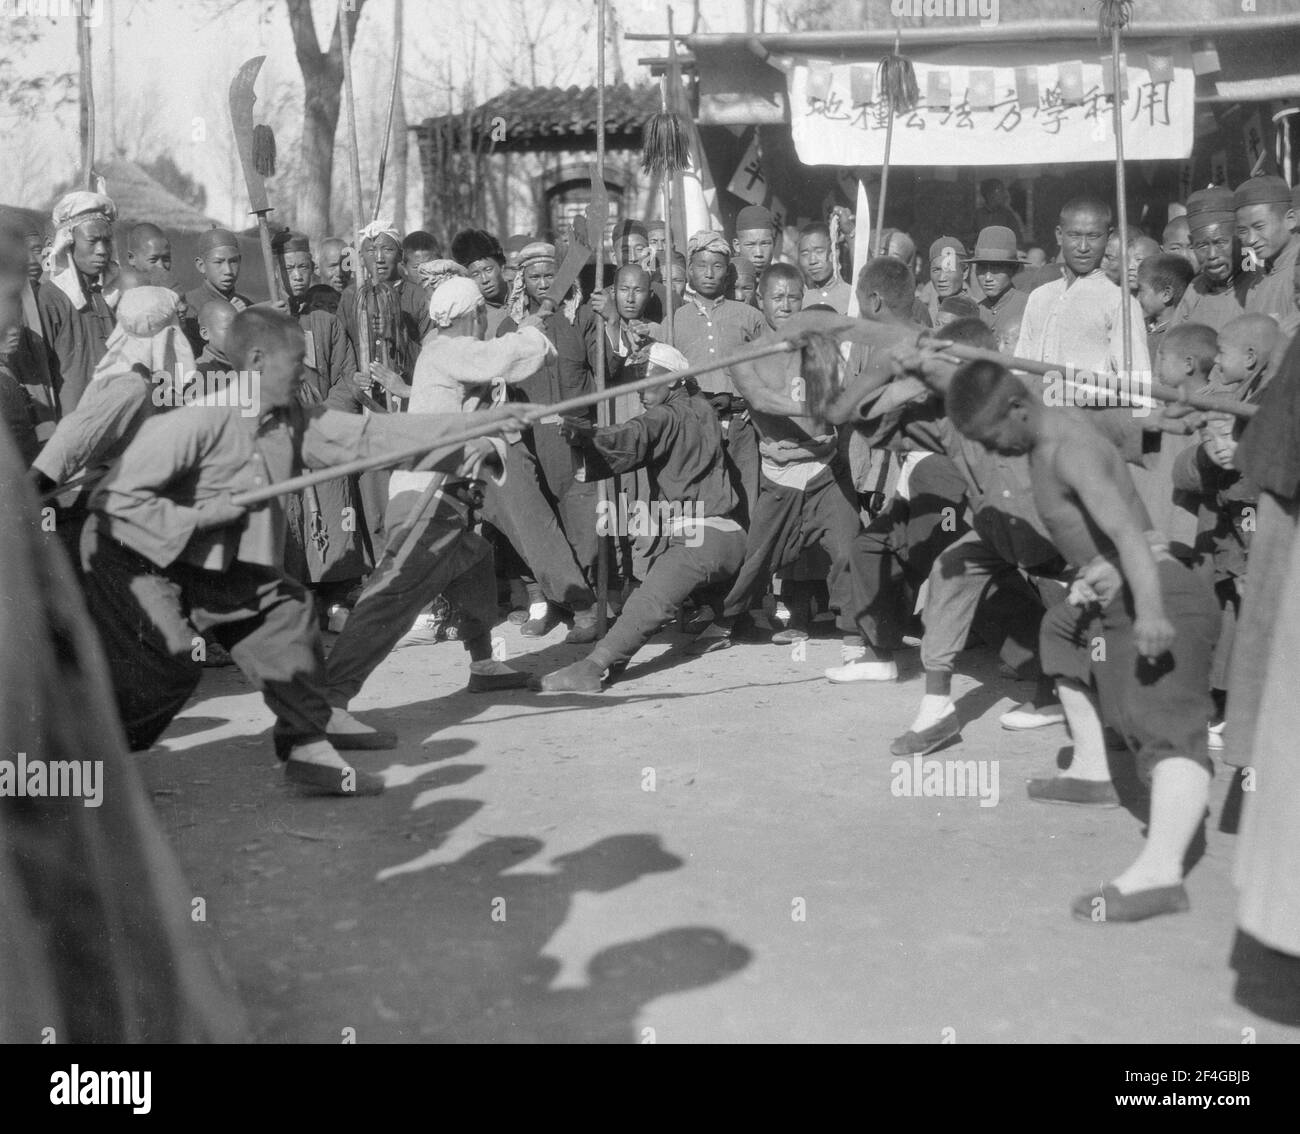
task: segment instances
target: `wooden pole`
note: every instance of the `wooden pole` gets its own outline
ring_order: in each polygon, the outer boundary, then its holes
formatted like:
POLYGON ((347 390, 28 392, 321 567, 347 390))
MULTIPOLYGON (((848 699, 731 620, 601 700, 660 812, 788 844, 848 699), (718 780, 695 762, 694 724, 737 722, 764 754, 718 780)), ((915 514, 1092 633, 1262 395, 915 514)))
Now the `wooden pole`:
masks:
MULTIPOLYGON (((486 421, 447 437, 385 454, 358 459, 326 469, 292 478, 266 487, 237 494, 232 497, 232 503, 246 507, 334 479, 396 464, 463 445, 467 441, 501 432, 503 427, 498 421, 486 421)), ((620 385, 614 390, 597 391, 538 408, 524 418, 529 424, 551 415, 565 415, 600 404, 604 400, 672 383, 680 379, 757 360, 767 356, 801 349, 801 343, 792 338, 755 344, 717 361, 620 385)))
POLYGON ((396 0, 394 31, 393 66, 383 138, 378 168, 377 185, 370 218, 372 222, 379 218, 382 205, 382 197, 389 149, 392 138, 394 118, 400 82, 402 48, 401 33, 402 12, 401 0, 396 0))
MULTIPOLYGON (((671 171, 663 170, 661 177, 661 188, 665 234, 665 264, 662 269, 665 291, 666 326, 668 333, 668 344, 675 347, 675 334, 674 319, 675 297, 672 285, 673 245, 672 183, 675 179, 671 171)), ((669 67, 661 77, 661 110, 666 114, 672 111, 675 105, 675 94, 671 103, 668 94, 673 68, 669 67)), ((671 57, 674 47, 673 16, 670 4, 667 13, 669 32, 669 52, 671 57)))
MULTIPOLYGON (((353 215, 353 228, 359 231, 363 225, 364 208, 362 194, 351 56, 351 39, 348 27, 347 15, 352 6, 349 0, 339 0, 338 17, 340 30, 344 77, 344 94, 349 155, 349 168, 353 215)), ((358 240, 358 256, 365 265, 358 240)), ((368 274, 363 265, 357 274, 368 274)))
MULTIPOLYGON (((605 192, 605 51, 607 0, 598 0, 598 30, 596 124, 596 176, 602 200, 605 192)), ((610 578, 610 534, 598 532, 596 630, 601 639, 607 633, 610 578)), ((598 347, 595 363, 595 382, 598 393, 606 389, 605 357, 606 324, 602 314, 597 337, 598 347)), ((604 226, 596 238, 596 291, 604 291, 604 226)), ((609 487, 603 477, 598 483, 598 517, 608 517, 609 487)), ((602 427, 610 423, 610 401, 600 401, 597 408, 597 424, 602 427)), ((617 500, 617 479, 615 485, 615 500, 617 500)))
POLYGON ((1131 374, 1132 365, 1131 330, 1131 299, 1128 284, 1128 265, 1129 261, 1125 163, 1123 136, 1123 88, 1121 84, 1121 61, 1120 52, 1121 26, 1118 18, 1114 18, 1111 27, 1112 53, 1113 127, 1115 132, 1117 217, 1119 237, 1122 342, 1122 370, 1127 375, 1131 374))
POLYGON ((85 189, 95 191, 93 166, 95 151, 95 105, 94 101, 91 29, 88 19, 83 16, 76 19, 77 49, 79 64, 79 126, 81 150, 81 176, 85 189))

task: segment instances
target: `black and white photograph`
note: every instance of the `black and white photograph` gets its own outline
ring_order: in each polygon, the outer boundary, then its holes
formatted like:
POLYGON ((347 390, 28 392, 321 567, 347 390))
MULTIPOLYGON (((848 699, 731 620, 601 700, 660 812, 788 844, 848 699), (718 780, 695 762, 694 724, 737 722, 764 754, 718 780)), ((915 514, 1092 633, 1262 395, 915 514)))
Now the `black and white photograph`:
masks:
MULTIPOLYGON (((213 1090, 223 1058, 152 1064, 143 1045, 685 1044, 1088 1045, 1102 1070, 1078 1074, 1080 1113, 1241 1110, 1275 1087, 1254 1052, 1300 1040, 1300 0, 0 0, 0 1041, 40 1052, 21 1089, 46 1111, 167 1117, 189 1074, 213 1090)), ((1047 1053, 1023 1072, 1071 1080, 1047 1053)), ((909 1055, 897 1083, 934 1088, 909 1055)))

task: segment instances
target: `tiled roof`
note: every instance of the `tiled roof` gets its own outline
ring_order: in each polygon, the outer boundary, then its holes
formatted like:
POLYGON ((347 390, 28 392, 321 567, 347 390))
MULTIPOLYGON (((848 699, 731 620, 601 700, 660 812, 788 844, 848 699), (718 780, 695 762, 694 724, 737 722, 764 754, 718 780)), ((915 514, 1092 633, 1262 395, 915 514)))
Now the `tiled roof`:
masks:
MULTIPOLYGON (((571 88, 513 88, 475 107, 470 115, 458 114, 429 118, 414 128, 423 140, 434 130, 450 129, 457 138, 468 117, 477 142, 481 140, 490 149, 512 149, 546 143, 553 147, 570 139, 580 149, 584 138, 593 146, 596 118, 597 87, 571 88), (491 132, 496 119, 504 120, 505 139, 492 142, 491 132)), ((650 85, 633 87, 621 84, 606 87, 605 112, 606 137, 614 136, 638 145, 644 123, 661 108, 658 88, 650 85)))

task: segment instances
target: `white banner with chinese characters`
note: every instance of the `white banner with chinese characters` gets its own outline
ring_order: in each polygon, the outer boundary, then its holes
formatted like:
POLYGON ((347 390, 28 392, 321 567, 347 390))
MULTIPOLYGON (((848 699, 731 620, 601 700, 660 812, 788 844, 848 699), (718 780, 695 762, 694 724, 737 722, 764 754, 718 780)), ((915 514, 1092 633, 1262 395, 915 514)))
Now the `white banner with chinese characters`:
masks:
MULTIPOLYGON (((890 163, 903 166, 1038 165, 1114 160, 1111 58, 1082 44, 1007 44, 992 50, 972 46, 910 52, 904 42, 902 52, 913 60, 921 97, 915 110, 895 118, 890 163)), ((799 57, 791 61, 788 77, 793 139, 803 164, 877 166, 883 162, 887 117, 874 62, 854 63, 799 57)), ((1195 90, 1189 47, 1182 42, 1129 44, 1122 57, 1123 125, 1126 155, 1135 160, 1186 159, 1192 152, 1195 90)))

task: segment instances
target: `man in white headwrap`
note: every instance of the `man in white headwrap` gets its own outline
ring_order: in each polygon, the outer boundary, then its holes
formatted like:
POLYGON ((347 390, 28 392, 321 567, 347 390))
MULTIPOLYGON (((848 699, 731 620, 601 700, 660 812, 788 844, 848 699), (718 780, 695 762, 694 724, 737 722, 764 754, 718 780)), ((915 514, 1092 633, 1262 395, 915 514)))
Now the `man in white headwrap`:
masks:
MULTIPOLYGON (((496 584, 491 544, 470 529, 469 501, 477 488, 471 481, 428 472, 395 471, 391 477, 385 526, 390 542, 333 647, 327 665, 327 695, 333 710, 326 735, 339 748, 386 748, 395 745, 396 737, 360 723, 346 710, 369 676, 407 632, 423 607, 443 594, 460 610, 461 639, 470 655, 469 691, 481 692, 524 687, 528 676, 492 658, 491 630, 497 618, 496 584), (425 524, 416 512, 423 494, 436 478, 442 482, 424 514, 425 524)), ((475 281, 455 275, 439 285, 428 306, 432 328, 421 349, 411 386, 402 385, 397 375, 373 364, 372 371, 383 386, 410 398, 409 412, 431 414, 470 412, 493 400, 494 391, 530 378, 554 352, 535 317, 515 333, 484 342, 486 304, 475 281)), ((507 446, 498 437, 466 443, 467 461, 473 453, 504 466, 507 446)))
MULTIPOLYGON (((107 340, 107 348, 75 410, 65 415, 31 467, 39 490, 45 492, 82 472, 112 463, 120 456, 145 420, 162 410, 181 404, 185 382, 194 375, 195 362, 180 322, 185 303, 177 293, 164 287, 136 287, 123 294, 117 308, 117 324, 107 340)), ((62 499, 63 508, 57 527, 75 563, 80 563, 76 545, 90 493, 89 486, 62 499)))
POLYGON ((55 235, 51 252, 49 285, 40 287, 37 298, 38 313, 46 341, 50 344, 54 373, 52 377, 63 415, 74 410, 106 349, 114 324, 114 310, 121 295, 117 285, 117 266, 113 258, 113 224, 117 217, 115 204, 105 195, 78 190, 64 196, 51 212, 55 235))
MULTIPOLYGON (((368 375, 371 362, 384 361, 407 382, 411 381, 420 345, 429 331, 428 293, 418 282, 402 277, 402 235, 390 220, 379 219, 366 225, 357 234, 359 249, 367 270, 357 270, 341 295, 336 314, 345 327, 360 371, 368 375)), ((383 520, 387 498, 388 470, 378 470, 360 475, 359 484, 371 546, 377 550, 386 541, 383 520)))
MULTIPOLYGON (((543 692, 601 692, 603 675, 624 664, 667 622, 674 618, 683 601, 700 586, 726 584, 738 571, 745 556, 745 531, 736 518, 738 499, 727 468, 720 424, 714 409, 689 378, 640 392, 645 412, 624 423, 595 429, 585 420, 566 420, 566 434, 589 453, 589 465, 598 475, 612 476, 645 466, 648 471, 654 505, 648 517, 622 517, 620 525, 649 521, 652 533, 664 537, 642 585, 631 595, 614 627, 586 658, 541 678, 536 687, 543 692)), ((656 343, 649 348, 647 378, 689 368, 685 355, 666 344, 656 343)))

